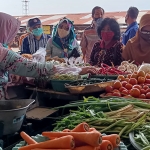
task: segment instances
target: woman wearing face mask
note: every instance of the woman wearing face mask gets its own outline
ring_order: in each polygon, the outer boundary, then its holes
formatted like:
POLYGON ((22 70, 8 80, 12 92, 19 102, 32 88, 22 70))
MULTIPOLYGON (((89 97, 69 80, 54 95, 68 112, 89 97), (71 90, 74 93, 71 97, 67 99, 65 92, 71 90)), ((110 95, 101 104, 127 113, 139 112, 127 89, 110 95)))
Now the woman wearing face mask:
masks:
MULTIPOLYGON (((49 76, 54 73, 57 73, 59 70, 58 66, 54 66, 52 62, 41 63, 29 61, 29 60, 24 58, 16 53, 6 48, 8 44, 12 42, 16 35, 19 29, 20 25, 20 21, 19 21, 13 17, 7 14, 3 13, 0 12, 0 100, 8 99, 6 92, 7 88, 6 88, 9 81, 8 75, 10 73, 22 76, 31 77, 49 76), (5 92, 4 90, 5 88, 5 92)), ((78 70, 79 74, 94 73, 94 70, 86 67, 87 68, 78 68, 78 70)), ((73 67, 69 69, 77 70, 77 68, 73 67)), ((65 72, 66 70, 64 67, 63 71, 65 72)))
POLYGON ((100 66, 102 62, 110 66, 112 66, 112 64, 116 66, 120 65, 120 64, 122 61, 122 55, 121 57, 122 50, 122 46, 123 46, 121 42, 120 41, 120 29, 119 25, 116 21, 115 19, 109 18, 105 18, 102 22, 100 26, 98 27, 97 32, 101 40, 100 42, 96 42, 93 47, 90 59, 90 64, 93 66, 100 66))
POLYGON ((35 18, 31 19, 28 21, 29 29, 31 33, 32 34, 30 34, 25 38, 23 39, 21 47, 21 54, 34 54, 38 49, 39 51, 40 46, 41 48, 45 48, 48 40, 51 37, 48 35, 43 33, 42 23, 41 22, 39 18, 35 18))
POLYGON ((128 60, 136 62, 134 63, 142 64, 143 62, 148 63, 150 63, 150 13, 148 14, 143 15, 140 21, 139 28, 139 29, 136 34, 135 37, 134 37, 128 41, 128 42, 123 50, 123 51, 122 55, 125 60, 128 60))
POLYGON ((65 18, 63 18, 54 28, 52 34, 52 38, 50 39, 49 40, 47 44, 46 49, 47 54, 46 55, 46 59, 57 57, 61 58, 80 57, 81 53, 80 47, 75 37, 74 28, 73 24, 69 19, 65 18))

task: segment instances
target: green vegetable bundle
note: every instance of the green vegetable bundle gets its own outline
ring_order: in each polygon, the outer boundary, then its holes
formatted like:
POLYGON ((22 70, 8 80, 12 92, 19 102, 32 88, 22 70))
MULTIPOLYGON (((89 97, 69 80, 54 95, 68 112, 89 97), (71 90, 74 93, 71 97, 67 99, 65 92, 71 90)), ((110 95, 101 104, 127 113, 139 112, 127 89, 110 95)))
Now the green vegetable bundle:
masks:
POLYGON ((119 98, 102 99, 98 99, 94 97, 90 97, 88 98, 84 98, 84 101, 81 101, 68 104, 64 106, 58 107, 59 108, 73 108, 77 107, 79 109, 75 110, 70 110, 70 114, 63 118, 59 121, 56 122, 54 130, 62 130, 66 128, 71 129, 72 129, 78 124, 82 122, 87 122, 90 126, 95 128, 99 131, 103 133, 117 133, 121 135, 119 136, 126 136, 132 131, 136 128, 145 123, 149 118, 149 113, 150 105, 142 102, 138 100, 134 100, 119 98))

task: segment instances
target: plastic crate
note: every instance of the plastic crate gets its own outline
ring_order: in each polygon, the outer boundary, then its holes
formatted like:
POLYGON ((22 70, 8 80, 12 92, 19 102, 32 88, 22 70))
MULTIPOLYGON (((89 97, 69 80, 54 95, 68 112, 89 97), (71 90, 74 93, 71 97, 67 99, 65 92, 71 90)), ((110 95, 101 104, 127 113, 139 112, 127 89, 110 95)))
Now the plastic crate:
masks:
POLYGON ((68 80, 51 80, 52 89, 55 91, 60 92, 68 92, 68 90, 69 89, 65 88, 65 84, 68 83, 72 82, 68 80))

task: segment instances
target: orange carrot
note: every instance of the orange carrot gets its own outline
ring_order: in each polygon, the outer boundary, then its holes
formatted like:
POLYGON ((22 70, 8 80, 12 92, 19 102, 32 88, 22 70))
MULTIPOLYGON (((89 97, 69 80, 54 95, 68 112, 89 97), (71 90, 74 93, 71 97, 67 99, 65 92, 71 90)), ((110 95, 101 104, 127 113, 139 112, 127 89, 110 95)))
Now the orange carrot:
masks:
POLYGON ((87 123, 83 122, 84 123, 81 123, 75 127, 72 131, 73 132, 85 132, 89 131, 89 125, 87 123))
POLYGON ((97 130, 94 128, 89 128, 89 132, 97 130))
POLYGON ((31 144, 37 144, 37 142, 24 132, 22 131, 20 134, 21 136, 24 140, 25 141, 30 145, 31 144))
POLYGON ((99 147, 100 147, 101 150, 113 150, 113 146, 111 142, 107 140, 103 140, 99 147))
POLYGON ((71 132, 71 130, 69 129, 64 129, 63 132, 71 132))
POLYGON ((97 130, 97 132, 43 132, 42 135, 50 138, 51 137, 59 137, 57 138, 68 135, 72 135, 74 138, 74 139, 87 144, 94 147, 100 146, 98 145, 101 144, 102 140, 101 132, 100 134, 97 130))
POLYGON ((74 148, 74 150, 99 150, 95 147, 94 147, 86 145, 87 146, 83 146, 74 148))
POLYGON ((111 142, 113 146, 113 148, 115 148, 119 146, 120 142, 120 136, 116 134, 112 134, 110 135, 102 136, 102 140, 107 140, 111 142))
POLYGON ((19 150, 29 150, 37 148, 46 149, 73 149, 75 145, 73 137, 70 135, 62 137, 56 139, 43 142, 37 144, 33 144, 29 145, 19 148, 19 150))

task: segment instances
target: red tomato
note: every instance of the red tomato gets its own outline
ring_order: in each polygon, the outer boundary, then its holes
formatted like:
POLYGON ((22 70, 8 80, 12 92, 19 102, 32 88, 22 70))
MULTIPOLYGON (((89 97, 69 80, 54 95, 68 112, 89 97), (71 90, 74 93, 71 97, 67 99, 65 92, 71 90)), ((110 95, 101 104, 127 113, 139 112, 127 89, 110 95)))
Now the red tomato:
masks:
POLYGON ((133 88, 138 88, 140 91, 142 88, 142 86, 138 85, 134 85, 133 88))
POLYGON ((127 83, 127 81, 123 81, 121 82, 123 87, 125 87, 125 86, 127 83))
POLYGON ((150 88, 146 90, 146 93, 150 92, 150 88))
POLYGON ((129 80, 129 84, 136 85, 137 84, 137 80, 134 78, 130 78, 129 80))
POLYGON ((128 74, 127 77, 128 78, 130 79, 132 74, 128 74))
POLYGON ((150 84, 150 79, 147 79, 146 77, 145 82, 145 83, 150 84))
POLYGON ((107 93, 111 93, 113 91, 113 87, 111 86, 107 86, 105 89, 105 90, 107 93))
POLYGON ((150 74, 148 72, 146 75, 146 79, 150 79, 150 74))
POLYGON ((144 71, 140 71, 137 73, 138 77, 145 77, 145 72, 144 71))
POLYGON ((149 86, 145 85, 143 87, 144 90, 148 90, 149 88, 149 86))
POLYGON ((141 94, 140 90, 136 88, 132 88, 130 92, 130 95, 133 97, 138 98, 141 94))
POLYGON ((128 91, 129 90, 124 90, 120 93, 124 96, 125 96, 129 94, 128 91))
POLYGON ((128 83, 125 85, 126 90, 127 89, 128 90, 132 89, 132 85, 128 83))
POLYGON ((122 85, 120 81, 116 81, 113 86, 115 90, 116 89, 120 89, 118 88, 122 87, 122 85))
POLYGON ((117 79, 121 81, 124 81, 125 79, 126 78, 122 75, 119 75, 117 79))
POLYGON ((133 78, 137 79, 138 77, 136 73, 133 73, 131 76, 131 78, 133 78))
POLYGON ((150 99, 150 92, 149 92, 146 94, 146 98, 149 99, 150 99))
POLYGON ((124 90, 128 90, 124 87, 122 87, 118 90, 121 92, 124 90))
POLYGON ((146 90, 142 89, 141 90, 141 94, 145 94, 146 92, 146 90))
POLYGON ((112 96, 114 94, 110 93, 108 93, 104 96, 112 96))
POLYGON ((114 91, 113 96, 121 97, 121 94, 119 92, 115 92, 114 91))
POLYGON ((120 91, 116 89, 115 89, 112 91, 113 93, 116 92, 120 93, 120 91))
POLYGON ((128 84, 129 81, 129 78, 125 78, 125 80, 128 84))
POLYGON ((139 98, 144 99, 146 99, 146 95, 145 94, 141 94, 139 97, 139 98))
POLYGON ((145 77, 140 77, 142 76, 138 77, 138 83, 141 84, 145 83, 145 77))

